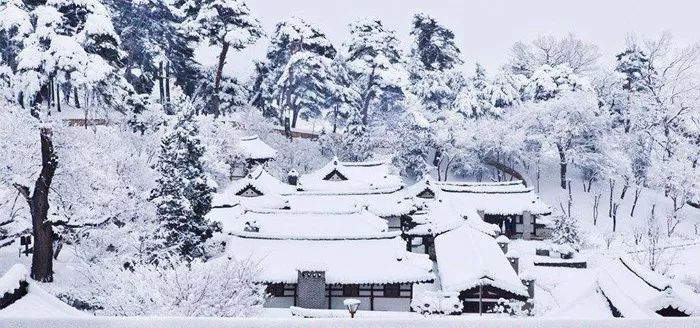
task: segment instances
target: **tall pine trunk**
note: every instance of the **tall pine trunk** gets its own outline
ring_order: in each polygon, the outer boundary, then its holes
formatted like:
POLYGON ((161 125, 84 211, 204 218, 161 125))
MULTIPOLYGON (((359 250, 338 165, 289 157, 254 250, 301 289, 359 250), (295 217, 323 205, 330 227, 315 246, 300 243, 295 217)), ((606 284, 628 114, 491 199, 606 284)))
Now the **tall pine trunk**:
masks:
POLYGON ((214 86, 214 93, 213 98, 212 107, 215 117, 218 117, 220 114, 220 108, 219 110, 220 102, 220 98, 219 94, 223 71, 228 50, 229 50, 230 44, 227 42, 223 42, 222 49, 219 56, 218 60, 218 64, 215 77, 214 86))
POLYGON ((52 226, 48 219, 49 201, 48 196, 51 183, 57 167, 57 160, 52 141, 52 131, 48 128, 40 128, 40 135, 42 162, 42 168, 40 174, 35 183, 33 192, 30 196, 30 189, 26 186, 14 184, 15 188, 23 195, 29 206, 32 219, 32 229, 34 237, 34 242, 31 271, 31 277, 37 281, 48 282, 53 281, 53 235, 52 226))

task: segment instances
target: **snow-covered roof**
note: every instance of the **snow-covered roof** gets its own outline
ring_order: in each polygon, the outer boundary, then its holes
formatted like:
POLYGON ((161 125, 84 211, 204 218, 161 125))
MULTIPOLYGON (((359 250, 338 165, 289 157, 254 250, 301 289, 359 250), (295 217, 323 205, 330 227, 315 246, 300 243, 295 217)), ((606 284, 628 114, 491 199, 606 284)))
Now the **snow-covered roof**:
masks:
POLYGON ((338 239, 372 237, 388 231, 388 226, 385 220, 363 209, 357 209, 350 211, 335 211, 331 210, 319 211, 273 210, 245 210, 239 217, 226 221, 223 228, 228 232, 252 232, 251 228, 258 230, 248 235, 272 238, 319 239, 338 239))
POLYGON ((437 197, 441 192, 440 188, 433 180, 428 174, 424 178, 413 184, 405 188, 402 192, 408 197, 413 197, 425 199, 431 199, 437 197))
POLYGON ((377 192, 388 193, 394 192, 401 189, 404 185, 399 176, 390 173, 390 168, 387 162, 383 161, 361 162, 341 162, 337 158, 333 158, 328 164, 316 171, 306 175, 302 175, 297 186, 297 190, 303 192, 335 194, 354 194, 377 193, 377 192))
POLYGON ((410 253, 405 250, 405 241, 395 234, 386 233, 387 238, 366 239, 318 240, 261 239, 244 236, 232 236, 227 245, 229 254, 240 259, 251 259, 259 263, 258 280, 262 282, 279 283, 297 283, 298 270, 324 270, 327 284, 404 283, 429 281, 435 278, 432 272, 432 263, 425 254, 410 253))
POLYGON ((441 199, 435 199, 434 201, 427 203, 425 208, 411 215, 412 221, 418 225, 405 232, 408 235, 436 235, 456 228, 463 224, 465 220, 453 207, 450 203, 441 199))
POLYGON ((214 195, 212 202, 212 206, 217 207, 232 206, 240 204, 247 207, 264 208, 281 208, 286 206, 286 200, 280 194, 289 192, 293 190, 293 186, 286 184, 272 176, 263 168, 258 166, 243 178, 236 181, 230 185, 223 191, 214 195))
POLYGON ((268 145, 260 139, 257 135, 241 137, 238 145, 241 151, 244 155, 246 159, 259 160, 272 159, 276 157, 277 151, 268 145))
POLYGON ((59 318, 87 316, 87 315, 59 300, 59 299, 45 291, 36 283, 32 279, 27 279, 28 273, 27 269, 21 264, 15 264, 7 273, 0 278, 0 287, 2 294, 12 292, 19 287, 21 281, 25 281, 28 283, 27 294, 0 311, 0 318, 18 317, 25 318, 59 318))
POLYGON ((330 208, 337 210, 350 210, 356 208, 366 208, 372 213, 381 217, 397 216, 409 214, 415 210, 414 203, 409 199, 405 199, 402 194, 394 193, 370 193, 354 195, 355 194, 322 194, 301 192, 303 193, 298 193, 290 194, 286 196, 292 209, 315 210, 326 210, 330 208))
POLYGON ((435 238, 435 248, 438 271, 443 291, 452 292, 458 292, 466 290, 482 285, 489 285, 524 297, 528 297, 527 289, 523 284, 494 238, 475 229, 466 224, 458 228, 444 233, 435 238))
POLYGON ((453 201, 459 212, 473 212, 473 210, 483 210, 486 214, 503 215, 519 215, 526 211, 530 211, 533 214, 547 214, 551 212, 550 207, 540 200, 534 192, 532 188, 525 187, 521 181, 512 181, 508 182, 436 182, 440 187, 443 192, 443 198, 453 201))
POLYGON ((613 306, 624 318, 643 318, 658 317, 657 311, 670 307, 694 316, 700 315, 700 297, 694 293, 687 287, 648 269, 643 267, 627 257, 613 259, 598 269, 591 284, 577 297, 569 304, 563 307, 559 316, 568 316, 583 312, 594 318, 601 318, 613 316, 613 306))
POLYGON ((688 288, 679 284, 675 284, 669 279, 657 273, 643 267, 627 257, 623 257, 612 261, 603 267, 598 273, 597 279, 598 285, 603 293, 624 317, 635 317, 645 313, 658 311, 668 307, 675 308, 690 315, 700 315, 700 297, 691 292, 688 288))

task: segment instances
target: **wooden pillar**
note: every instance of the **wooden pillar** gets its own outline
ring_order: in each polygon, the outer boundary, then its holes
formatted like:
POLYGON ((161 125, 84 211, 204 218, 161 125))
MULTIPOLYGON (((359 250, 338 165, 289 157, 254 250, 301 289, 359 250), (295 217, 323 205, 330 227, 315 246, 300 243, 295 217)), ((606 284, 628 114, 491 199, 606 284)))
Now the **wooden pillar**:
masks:
POLYGON ((370 284, 370 310, 373 311, 374 309, 374 284, 370 284))
POLYGON ((479 286, 479 315, 481 316, 483 312, 483 308, 482 310, 483 304, 483 286, 481 283, 479 286))
POLYGON ((333 286, 331 285, 327 285, 328 303, 328 309, 330 310, 332 307, 332 292, 333 286))

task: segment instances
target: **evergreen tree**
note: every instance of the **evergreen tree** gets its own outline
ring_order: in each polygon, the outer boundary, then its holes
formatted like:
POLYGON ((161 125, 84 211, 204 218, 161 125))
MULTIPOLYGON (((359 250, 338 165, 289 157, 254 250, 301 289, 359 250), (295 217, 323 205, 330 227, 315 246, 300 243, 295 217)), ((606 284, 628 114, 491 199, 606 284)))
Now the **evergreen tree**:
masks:
POLYGON ((404 96, 403 88, 407 80, 407 73, 404 66, 398 40, 394 32, 385 28, 380 21, 361 21, 351 24, 350 31, 350 40, 346 43, 349 74, 352 84, 361 95, 361 117, 363 125, 368 125, 371 116, 392 110, 394 106, 402 100, 404 96))
POLYGON ((327 107, 331 109, 327 114, 327 119, 333 123, 333 133, 337 132, 338 125, 343 126, 348 117, 352 111, 356 110, 360 107, 361 99, 360 95, 355 88, 353 88, 344 57, 339 54, 334 59, 331 68, 334 82, 331 86, 332 88, 330 96, 327 100, 327 107))
POLYGON ((471 118, 494 117, 500 117, 504 109, 520 102, 520 94, 513 84, 515 83, 506 76, 501 74, 496 80, 489 79, 486 75, 485 69, 477 62, 474 78, 472 76, 468 87, 462 89, 457 97, 455 104, 456 110, 466 116, 471 118))
POLYGON ((291 128, 295 128, 299 117, 305 120, 316 117, 320 117, 327 104, 328 99, 332 96, 334 89, 333 85, 334 81, 331 69, 331 59, 306 51, 301 51, 292 55, 277 83, 273 94, 275 107, 279 107, 284 115, 280 116, 291 118, 289 124, 291 128))
POLYGON ((557 244, 564 245, 568 245, 577 250, 581 248, 582 239, 579 230, 576 218, 565 215, 556 215, 553 220, 553 224, 552 241, 557 244))
POLYGON ((525 87, 525 97, 527 100, 540 101, 545 101, 555 98, 563 92, 580 91, 589 91, 590 87, 566 64, 553 67, 544 65, 536 69, 530 78, 528 83, 525 87))
POLYGON ((435 18, 423 13, 415 15, 413 19, 413 26, 411 34, 415 39, 411 53, 411 57, 418 58, 423 68, 427 70, 433 70, 444 71, 455 68, 455 67, 464 63, 460 57, 461 53, 454 41, 454 33, 450 30, 440 25, 435 18))
POLYGON ((18 79, 17 89, 21 92, 20 102, 34 107, 45 99, 51 106, 60 101, 59 90, 69 90, 63 94, 68 96, 72 88, 76 96, 78 86, 85 91, 102 96, 104 102, 110 103, 110 91, 114 85, 116 69, 120 66, 121 54, 119 47, 119 38, 113 28, 108 11, 101 3, 95 0, 84 1, 66 0, 48 0, 45 5, 36 6, 31 12, 32 29, 24 40, 24 46, 18 55, 17 73, 18 79))
POLYGON ((223 71, 229 49, 241 50, 255 42, 263 35, 263 30, 257 18, 253 17, 247 5, 241 0, 191 0, 182 5, 182 9, 187 13, 187 19, 183 24, 186 31, 197 40, 207 41, 210 45, 220 47, 220 51, 213 81, 212 97, 207 107, 207 112, 219 116, 220 112, 221 84, 223 76, 223 71))
POLYGON ((463 63, 460 57, 461 52, 454 42, 454 36, 453 32, 442 26, 433 18, 425 14, 418 14, 414 16, 411 34, 414 38, 408 68, 410 75, 410 91, 418 96, 426 110, 431 113, 439 113, 443 110, 449 109, 455 101, 459 90, 464 88, 464 80, 462 74, 455 68, 463 63))
POLYGON ((617 62, 615 70, 623 74, 624 78, 623 89, 632 92, 641 92, 651 90, 657 82, 658 78, 657 74, 647 54, 634 44, 630 44, 625 51, 617 55, 616 54, 617 62))
POLYGON ((401 174, 419 179, 429 172, 429 167, 428 160, 436 145, 430 129, 429 124, 420 124, 416 117, 417 113, 407 113, 403 120, 401 129, 399 132, 400 137, 396 148, 396 152, 392 161, 394 165, 401 170, 401 174))
POLYGON ((202 74, 200 65, 194 60, 194 50, 190 43, 191 37, 185 34, 179 27, 183 20, 180 14, 176 12, 170 4, 161 0, 134 1, 128 0, 108 0, 104 3, 113 11, 113 21, 115 29, 122 41, 121 45, 126 55, 124 59, 125 67, 124 75, 126 79, 134 88, 136 92, 150 94, 160 74, 159 63, 168 62, 171 76, 175 77, 174 82, 181 86, 186 95, 192 96, 200 80, 204 78, 202 74))
POLYGON ((4 17, 0 22, 0 65, 7 65, 12 70, 16 70, 17 66, 17 57, 22 47, 22 41, 32 30, 31 18, 28 7, 20 0, 4 0, 0 2, 0 17, 4 17))
POLYGON ((160 253, 179 256, 188 261, 204 256, 203 243, 212 236, 220 227, 209 222, 205 217, 211 207, 212 194, 214 190, 211 186, 204 172, 202 161, 204 149, 199 140, 197 127, 191 122, 192 116, 188 112, 179 119, 174 129, 163 137, 161 143, 161 150, 156 167, 158 173, 157 184, 151 195, 151 201, 157 206, 157 217, 161 226, 155 241, 154 258, 161 257, 160 253))
POLYGON ((491 89, 490 82, 487 78, 485 70, 482 65, 476 62, 475 75, 471 81, 474 100, 472 103, 472 117, 477 118, 491 114, 492 108, 490 93, 491 89))
MULTIPOLYGON (((297 66, 308 67, 321 64, 325 59, 332 60, 336 54, 336 50, 327 38, 319 29, 296 17, 292 17, 277 24, 268 49, 265 60, 256 64, 255 82, 253 86, 252 103, 263 111, 266 116, 277 118, 281 126, 284 122, 284 108, 280 105, 285 101, 282 97, 286 94, 290 96, 296 93, 292 85, 290 90, 279 90, 285 88, 284 84, 279 83, 281 77, 286 74, 289 79, 289 69, 297 66), (296 58, 295 63, 290 63, 293 55, 303 51, 306 55, 296 58)), ((312 102, 314 107, 318 107, 322 104, 317 102, 312 102)))
POLYGON ((353 161, 363 161, 372 157, 372 152, 373 148, 368 129, 362 120, 362 114, 356 110, 350 113, 347 126, 343 134, 342 143, 343 143, 342 152, 339 156, 342 160, 353 161))

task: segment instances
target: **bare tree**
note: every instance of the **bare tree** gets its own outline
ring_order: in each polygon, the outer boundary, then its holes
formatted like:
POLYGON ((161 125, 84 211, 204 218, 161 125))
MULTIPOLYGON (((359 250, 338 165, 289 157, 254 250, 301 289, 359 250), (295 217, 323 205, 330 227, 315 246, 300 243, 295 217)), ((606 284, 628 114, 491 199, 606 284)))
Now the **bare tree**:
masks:
POLYGON ((511 51, 510 68, 516 73, 530 76, 536 68, 546 64, 553 67, 563 64, 568 64, 575 73, 589 72, 595 69, 600 55, 597 46, 586 43, 572 34, 563 37, 559 37, 551 35, 546 35, 540 36, 530 44, 519 42, 515 43, 511 51))
POLYGON ((599 216, 599 208, 601 197, 602 195, 598 193, 594 195, 593 214, 593 224, 595 225, 597 224, 597 220, 599 216))

